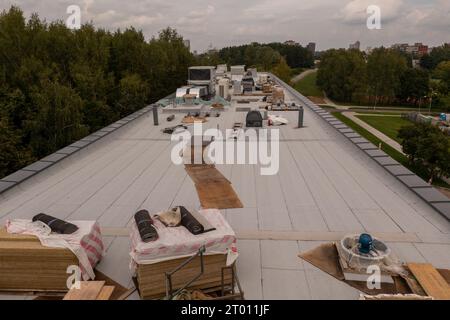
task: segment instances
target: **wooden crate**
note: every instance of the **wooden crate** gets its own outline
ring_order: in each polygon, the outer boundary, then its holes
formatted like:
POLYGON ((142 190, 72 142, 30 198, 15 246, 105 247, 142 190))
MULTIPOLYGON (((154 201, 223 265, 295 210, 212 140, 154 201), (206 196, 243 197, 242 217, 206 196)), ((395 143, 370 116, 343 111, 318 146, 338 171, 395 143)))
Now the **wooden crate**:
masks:
POLYGON ((68 291, 66 283, 69 274, 66 273, 68 266, 79 264, 77 257, 68 249, 58 248, 51 248, 42 246, 38 238, 33 236, 8 234, 5 229, 0 229, 0 291, 14 291, 33 292, 46 291, 63 292, 68 291))
MULTIPOLYGON (((187 258, 171 260, 149 265, 138 265, 137 272, 137 280, 140 293, 142 299, 156 299, 164 297, 166 293, 166 281, 165 272, 171 272, 184 262, 187 258)), ((207 255, 203 257, 204 261, 204 274, 188 288, 192 289, 207 289, 220 287, 222 283, 222 268, 226 268, 226 260, 227 256, 222 254, 215 255, 207 255)), ((172 282, 174 290, 181 288, 191 279, 200 273, 200 257, 197 257, 182 269, 172 276, 172 282)), ((225 269, 224 274, 224 285, 231 285, 232 279, 232 274, 230 269, 225 269)))

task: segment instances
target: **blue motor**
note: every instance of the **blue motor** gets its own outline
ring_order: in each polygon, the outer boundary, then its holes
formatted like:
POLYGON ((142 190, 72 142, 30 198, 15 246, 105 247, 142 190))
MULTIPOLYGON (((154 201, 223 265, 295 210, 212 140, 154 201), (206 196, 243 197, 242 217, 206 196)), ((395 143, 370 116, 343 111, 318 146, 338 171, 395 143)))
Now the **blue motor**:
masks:
POLYGON ((358 241, 358 245, 360 253, 365 254, 369 254, 369 253, 373 248, 373 239, 371 235, 367 234, 363 233, 365 234, 361 234, 358 241))

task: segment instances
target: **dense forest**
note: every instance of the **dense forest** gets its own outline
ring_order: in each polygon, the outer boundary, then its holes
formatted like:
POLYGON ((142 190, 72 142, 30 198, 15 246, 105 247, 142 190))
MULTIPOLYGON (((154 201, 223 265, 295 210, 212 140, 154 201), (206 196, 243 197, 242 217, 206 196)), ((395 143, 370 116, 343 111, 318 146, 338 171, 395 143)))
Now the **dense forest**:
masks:
POLYGON ((110 32, 95 28, 90 24, 83 25, 80 30, 69 30, 62 21, 48 23, 42 20, 36 14, 27 20, 19 8, 14 7, 0 14, 0 178, 81 138, 169 94, 186 81, 187 68, 194 63, 194 57, 184 45, 182 37, 174 30, 169 28, 160 32, 158 36, 148 41, 144 40, 143 33, 132 28, 110 32))
POLYGON ((375 49, 369 54, 356 50, 332 49, 322 54, 320 66, 317 77, 317 83, 327 94, 331 98, 341 102, 363 104, 369 103, 374 105, 379 104, 405 104, 414 106, 428 104, 432 101, 433 106, 437 106, 445 110, 450 110, 450 45, 445 45, 433 49, 430 55, 426 55, 420 60, 421 68, 413 68, 411 58, 403 53, 393 49, 379 48, 375 49))

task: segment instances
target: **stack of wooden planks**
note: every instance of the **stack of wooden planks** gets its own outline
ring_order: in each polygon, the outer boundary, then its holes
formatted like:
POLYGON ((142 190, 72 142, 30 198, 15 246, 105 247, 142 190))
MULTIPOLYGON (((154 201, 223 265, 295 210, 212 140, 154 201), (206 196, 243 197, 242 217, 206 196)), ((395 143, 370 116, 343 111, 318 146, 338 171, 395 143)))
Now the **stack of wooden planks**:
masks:
MULTIPOLYGON (((159 299, 164 297, 166 293, 166 280, 165 273, 173 271, 184 262, 187 258, 182 258, 146 265, 138 265, 137 272, 137 282, 141 298, 144 299, 159 299)), ((222 254, 215 255, 207 255, 203 257, 204 261, 204 274, 188 288, 193 289, 198 289, 203 290, 207 289, 220 288, 222 283, 222 268, 226 268, 226 260, 227 256, 222 254)), ((200 257, 197 257, 182 269, 173 274, 172 279, 173 290, 181 288, 190 280, 200 273, 200 257)), ((232 280, 231 269, 224 269, 224 285, 229 286, 232 280)))
POLYGON ((213 165, 186 165, 185 167, 187 172, 195 184, 202 208, 207 209, 211 208, 218 209, 223 209, 242 208, 243 206, 239 198, 233 188, 230 181, 223 176, 213 165))
MULTIPOLYGON (((441 273, 430 264, 408 263, 408 268, 420 286, 427 295, 432 297, 437 300, 450 300, 450 286, 446 279, 442 275, 441 273)), ((411 288, 414 292, 414 288, 411 288)))
POLYGON ((5 229, 0 229, 0 291, 39 292, 39 291, 54 292, 67 292, 68 290, 66 282, 68 277, 67 268, 72 265, 79 265, 78 259, 69 249, 57 248, 51 248, 42 246, 38 238, 34 236, 11 234, 7 233, 5 229))
POLYGON ((65 296, 62 300, 110 300, 111 297, 115 288, 114 286, 106 286, 104 281, 82 281, 79 288, 72 288, 65 296))

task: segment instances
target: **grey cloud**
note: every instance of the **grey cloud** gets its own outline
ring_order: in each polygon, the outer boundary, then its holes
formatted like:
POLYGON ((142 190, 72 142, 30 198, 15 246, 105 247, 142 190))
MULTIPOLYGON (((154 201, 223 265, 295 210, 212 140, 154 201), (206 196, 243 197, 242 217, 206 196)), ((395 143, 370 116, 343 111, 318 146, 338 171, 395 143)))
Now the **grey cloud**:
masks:
POLYGON ((82 22, 93 21, 97 26, 113 30, 133 25, 142 30, 147 38, 151 38, 160 30, 168 26, 174 27, 186 38, 191 40, 192 49, 203 51, 211 44, 216 47, 221 47, 255 41, 263 42, 282 41, 292 39, 304 44, 310 41, 317 42, 319 50, 334 47, 347 47, 349 43, 360 40, 363 46, 389 45, 396 42, 410 42, 421 41, 435 46, 445 42, 450 42, 448 30, 450 26, 450 2, 446 0, 312 0, 305 1, 293 0, 183 0, 39 0, 0 0, 0 9, 7 9, 13 4, 20 6, 28 16, 34 11, 48 20, 63 19, 67 18, 66 9, 68 5, 77 4, 82 8, 82 22), (370 31, 365 26, 367 15, 364 10, 368 4, 379 4, 382 9, 382 30, 370 31))

